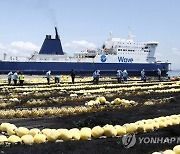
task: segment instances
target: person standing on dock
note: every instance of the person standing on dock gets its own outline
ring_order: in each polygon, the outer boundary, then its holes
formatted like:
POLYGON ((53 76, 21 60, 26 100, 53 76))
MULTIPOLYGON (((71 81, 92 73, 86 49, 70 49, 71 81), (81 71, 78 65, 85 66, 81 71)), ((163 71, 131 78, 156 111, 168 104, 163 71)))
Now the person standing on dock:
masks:
POLYGON ((12 71, 10 71, 7 76, 8 78, 8 85, 12 84, 11 83, 12 75, 13 75, 12 71))
POLYGON ((55 78, 55 83, 59 83, 60 81, 60 76, 56 75, 55 78))
POLYGON ((19 77, 20 86, 23 86, 24 80, 24 75, 21 71, 19 77))
POLYGON ((13 75, 13 79, 15 87, 17 85, 18 75, 18 73, 16 71, 13 75))
POLYGON ((161 81, 161 71, 158 67, 157 72, 159 81, 161 81))
POLYGON ((96 71, 94 71, 93 74, 93 82, 95 85, 96 77, 96 71))
POLYGON ((47 83, 50 84, 51 71, 47 71, 49 72, 46 72, 47 83))
POLYGON ((125 83, 127 80, 128 75, 127 70, 124 70, 122 74, 123 74, 123 79, 125 83))
POLYGON ((100 74, 100 70, 97 70, 96 73, 95 83, 98 84, 99 82, 100 74))
POLYGON ((121 83, 122 75, 122 71, 118 69, 117 70, 117 75, 116 73, 118 83, 121 83))
POLYGON ((142 69, 141 74, 141 80, 145 82, 146 82, 146 78, 145 71, 146 70, 142 69))
POLYGON ((72 82, 74 85, 75 75, 74 70, 72 68, 71 72, 71 76, 72 82))

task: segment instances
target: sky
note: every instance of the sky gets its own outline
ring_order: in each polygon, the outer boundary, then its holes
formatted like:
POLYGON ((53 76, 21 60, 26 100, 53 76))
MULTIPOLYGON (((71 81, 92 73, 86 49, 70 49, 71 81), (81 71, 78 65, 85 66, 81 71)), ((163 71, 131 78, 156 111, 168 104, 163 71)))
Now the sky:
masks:
POLYGON ((64 51, 71 56, 74 52, 89 48, 101 48, 103 43, 109 36, 109 32, 112 31, 113 37, 127 38, 128 32, 128 27, 130 27, 132 32, 135 36, 134 41, 140 41, 144 42, 149 41, 158 41, 159 44, 156 50, 156 54, 157 60, 163 61, 168 61, 172 63, 172 69, 180 69, 180 7, 180 0, 0 0, 0 58, 2 59, 4 53, 15 56, 29 56, 37 50, 38 52, 44 40, 46 34, 55 35, 54 28, 56 25, 58 29, 64 51))

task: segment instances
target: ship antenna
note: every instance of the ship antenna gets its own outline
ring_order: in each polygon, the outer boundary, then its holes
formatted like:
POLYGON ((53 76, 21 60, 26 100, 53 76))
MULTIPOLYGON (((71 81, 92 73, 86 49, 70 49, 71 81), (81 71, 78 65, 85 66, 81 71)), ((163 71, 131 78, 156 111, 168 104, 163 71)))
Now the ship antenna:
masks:
POLYGON ((110 39, 112 39, 112 31, 110 31, 110 39))
POLYGON ((58 30, 57 32, 57 27, 55 27, 55 31, 56 35, 55 38, 58 39, 59 39, 58 30))
POLYGON ((133 38, 136 37, 132 34, 131 29, 132 28, 128 27, 128 40, 133 40, 133 38))

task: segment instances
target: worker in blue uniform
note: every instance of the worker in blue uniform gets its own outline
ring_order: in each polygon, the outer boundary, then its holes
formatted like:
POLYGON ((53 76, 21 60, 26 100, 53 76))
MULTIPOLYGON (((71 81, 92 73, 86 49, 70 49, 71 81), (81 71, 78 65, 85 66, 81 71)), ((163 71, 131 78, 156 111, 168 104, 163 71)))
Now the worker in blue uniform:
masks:
POLYGON ((128 74, 127 70, 124 70, 122 74, 123 74, 123 78, 124 82, 127 82, 128 74))
POLYGON ((118 69, 117 68, 117 72, 116 75, 118 83, 121 83, 122 77, 122 71, 118 69))
POLYGON ((161 71, 158 67, 157 72, 159 81, 161 81, 161 71))
POLYGON ((142 69, 141 74, 141 80, 145 82, 146 82, 146 78, 145 71, 146 70, 142 69))
POLYGON ((12 71, 10 71, 7 76, 8 78, 8 85, 12 84, 11 83, 12 75, 13 75, 12 71))
POLYGON ((16 72, 13 74, 13 79, 15 87, 17 84, 18 76, 18 72, 16 72))
POLYGON ((47 71, 49 72, 46 72, 47 83, 50 84, 51 72, 52 71, 47 71))

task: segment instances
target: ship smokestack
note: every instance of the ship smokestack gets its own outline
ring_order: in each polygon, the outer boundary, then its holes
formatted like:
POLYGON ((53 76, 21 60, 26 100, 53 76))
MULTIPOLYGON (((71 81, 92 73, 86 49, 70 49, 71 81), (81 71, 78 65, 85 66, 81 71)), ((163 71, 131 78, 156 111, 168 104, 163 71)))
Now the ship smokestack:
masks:
POLYGON ((52 40, 51 35, 46 35, 46 37, 44 41, 40 50, 39 54, 43 54, 56 55, 64 55, 64 53, 62 48, 61 41, 58 34, 57 29, 55 26, 55 31, 56 35, 54 40, 53 38, 52 40))
POLYGON ((56 35, 55 38, 58 39, 59 39, 58 30, 57 32, 57 27, 55 27, 55 31, 56 35))

